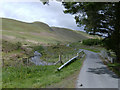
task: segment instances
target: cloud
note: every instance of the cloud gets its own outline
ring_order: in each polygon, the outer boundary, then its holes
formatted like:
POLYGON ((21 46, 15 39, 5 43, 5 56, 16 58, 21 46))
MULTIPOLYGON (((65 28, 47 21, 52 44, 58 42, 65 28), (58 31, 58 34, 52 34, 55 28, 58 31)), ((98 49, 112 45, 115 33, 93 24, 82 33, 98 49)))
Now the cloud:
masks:
POLYGON ((4 2, 2 5, 2 10, 3 10, 2 14, 0 14, 1 17, 4 17, 18 20, 26 22, 31 22, 38 21, 46 23, 50 26, 62 27, 67 28, 68 28, 72 29, 77 30, 75 29, 80 30, 80 28, 78 28, 76 24, 73 16, 69 14, 64 14, 63 12, 64 8, 60 2, 52 1, 48 4, 50 5, 43 5, 43 3, 41 2, 4 2))

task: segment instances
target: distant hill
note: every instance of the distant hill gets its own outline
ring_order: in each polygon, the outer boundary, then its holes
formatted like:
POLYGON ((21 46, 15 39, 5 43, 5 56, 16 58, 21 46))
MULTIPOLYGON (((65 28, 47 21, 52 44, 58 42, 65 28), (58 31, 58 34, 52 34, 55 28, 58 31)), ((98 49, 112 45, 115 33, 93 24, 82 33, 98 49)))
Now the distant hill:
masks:
POLYGON ((79 31, 74 31, 69 29, 56 27, 48 27, 50 26, 44 23, 40 22, 38 22, 28 23, 15 20, 11 19, 3 18, 0 18, 1 19, 2 19, 2 36, 4 40, 8 40, 12 42, 21 41, 19 42, 26 43, 37 43, 44 44, 53 43, 57 43, 62 42, 60 43, 73 42, 80 41, 84 39, 91 38, 86 34, 82 34, 85 32, 80 33, 79 31))

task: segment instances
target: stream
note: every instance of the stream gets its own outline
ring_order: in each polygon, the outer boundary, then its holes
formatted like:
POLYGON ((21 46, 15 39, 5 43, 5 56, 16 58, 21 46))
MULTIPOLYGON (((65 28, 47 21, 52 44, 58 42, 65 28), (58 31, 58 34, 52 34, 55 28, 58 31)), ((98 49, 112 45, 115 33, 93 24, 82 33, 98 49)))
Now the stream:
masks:
POLYGON ((30 58, 30 61, 36 65, 54 65, 54 63, 50 63, 42 60, 43 59, 39 59, 42 57, 41 53, 40 53, 37 51, 35 51, 34 54, 34 56, 30 58))

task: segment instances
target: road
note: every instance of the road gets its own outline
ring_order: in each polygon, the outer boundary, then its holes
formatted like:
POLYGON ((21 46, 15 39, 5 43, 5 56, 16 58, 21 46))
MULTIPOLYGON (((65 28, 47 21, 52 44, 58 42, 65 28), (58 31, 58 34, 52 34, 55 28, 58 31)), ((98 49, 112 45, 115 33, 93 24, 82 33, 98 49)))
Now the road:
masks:
POLYGON ((83 67, 82 67, 79 75, 77 81, 76 87, 79 88, 118 88, 118 77, 111 71, 106 67, 107 66, 103 64, 101 59, 98 54, 90 51, 84 50, 84 51, 86 54, 86 58, 83 64, 83 67))

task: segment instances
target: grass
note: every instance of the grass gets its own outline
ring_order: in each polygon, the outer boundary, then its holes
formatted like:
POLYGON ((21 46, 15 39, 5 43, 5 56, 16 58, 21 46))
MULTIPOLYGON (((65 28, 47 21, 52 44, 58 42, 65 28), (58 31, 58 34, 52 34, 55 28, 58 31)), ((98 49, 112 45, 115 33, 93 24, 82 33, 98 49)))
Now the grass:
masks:
POLYGON ((101 38, 99 36, 95 35, 90 35, 85 32, 81 31, 74 31, 76 32, 83 35, 84 36, 85 36, 92 39, 96 39, 101 38))
POLYGON ((3 33, 3 39, 8 40, 8 38, 13 42, 12 40, 14 39, 14 43, 15 42, 21 41, 19 42, 23 43, 27 42, 27 44, 30 44, 30 42, 36 44, 40 42, 45 44, 53 42, 51 43, 57 43, 57 40, 55 38, 51 37, 47 38, 49 37, 39 35, 35 35, 31 33, 26 32, 22 33, 22 34, 16 31, 17 32, 13 31, 15 32, 11 31, 10 32, 8 31, 3 30, 2 35, 3 33), (13 38, 11 38, 12 35, 13 38))
POLYGON ((106 58, 107 62, 106 62, 104 58, 100 56, 101 58, 101 59, 106 66, 116 74, 116 75, 120 77, 120 72, 119 69, 120 71, 119 67, 120 69, 120 64, 118 63, 112 63, 107 59, 106 58))
POLYGON ((61 55, 63 63, 64 62, 67 60, 68 60, 73 57, 77 55, 78 50, 74 50, 74 48, 68 47, 65 45, 53 45, 51 46, 44 47, 44 51, 41 51, 41 52, 43 56, 42 55, 41 59, 46 60, 49 62, 55 62, 59 60, 59 55, 61 55))
POLYGON ((81 48, 83 49, 91 51, 96 53, 100 53, 101 50, 97 48, 81 48))
POLYGON ((106 65, 108 66, 108 67, 120 77, 120 70, 119 72, 120 68, 120 64, 119 63, 115 63, 111 64, 112 63, 106 65))
POLYGON ((0 89, 2 89, 2 71, 0 71, 0 89))
MULTIPOLYGON (((2 47, 3 45, 2 51, 2 55, 5 62, 4 65, 2 73, 3 79, 3 88, 35 88, 48 87, 52 85, 58 83, 62 83, 64 80, 66 84, 67 83, 66 81, 67 77, 69 79, 68 81, 74 80, 75 79, 70 79, 71 76, 79 70, 82 64, 82 60, 77 60, 68 66, 63 69, 59 72, 54 71, 61 65, 52 66, 54 65, 48 66, 35 66, 30 64, 29 66, 25 66, 22 61, 25 57, 29 58, 34 55, 33 54, 34 51, 39 51, 42 55, 41 59, 48 62, 53 62, 53 63, 59 60, 59 56, 61 53, 62 57, 62 61, 65 62, 74 56, 75 56, 79 49, 85 48, 93 51, 98 52, 98 47, 92 47, 86 46, 81 44, 81 41, 85 39, 91 38, 90 36, 82 32, 79 32, 64 28, 53 27, 49 27, 48 25, 41 22, 39 22, 27 23, 15 20, 10 19, 2 18, 2 27, 3 31, 1 31, 2 33, 2 47), (70 46, 65 46, 70 43, 70 46)), ((72 83, 67 87, 72 87, 72 83)))
POLYGON ((80 59, 81 63, 80 68, 77 70, 72 74, 67 77, 61 81, 57 83, 53 84, 47 87, 50 88, 76 88, 76 82, 78 78, 79 72, 80 74, 80 70, 82 67, 83 63, 86 56, 86 54, 82 59, 81 57, 81 61, 80 59), (63 85, 63 83, 64 83, 64 84, 63 85))
POLYGON ((3 78, 3 88, 44 88, 56 83, 60 82, 75 72, 79 70, 82 64, 82 61, 79 59, 72 63, 68 66, 64 68, 60 71, 56 71, 56 70, 59 66, 60 65, 55 66, 51 65, 52 66, 32 66, 28 67, 22 66, 17 68, 15 67, 11 67, 3 68, 2 74, 3 78))
POLYGON ((4 62, 4 66, 16 66, 16 64, 23 64, 22 60, 25 58, 31 58, 29 57, 34 56, 34 52, 33 54, 34 51, 39 51, 42 55, 41 60, 43 60, 47 62, 51 62, 54 63, 58 61, 59 59, 59 55, 61 55, 61 58, 63 63, 75 56, 76 56, 78 51, 80 50, 78 49, 83 49, 95 52, 101 52, 99 51, 103 48, 96 46, 92 46, 94 47, 82 45, 80 42, 72 43, 71 42, 69 48, 66 44, 64 45, 59 44, 55 45, 44 46, 40 45, 39 45, 23 46, 23 44, 19 42, 14 43, 3 40, 2 43, 3 47, 2 50, 2 54, 4 62))
POLYGON ((2 43, 3 46, 2 50, 2 54, 4 62, 4 66, 17 66, 14 64, 19 64, 17 63, 21 64, 19 63, 23 64, 22 61, 25 58, 31 58, 29 57, 34 56, 34 53, 32 52, 36 51, 40 52, 42 55, 41 59, 47 62, 51 62, 54 63, 58 61, 59 59, 59 55, 61 55, 62 61, 63 63, 70 59, 71 58, 77 55, 78 50, 74 50, 76 49, 72 47, 68 47, 65 45, 58 45, 46 46, 38 45, 26 46, 22 46, 24 45, 19 42, 15 43, 14 43, 3 40, 2 43))
POLYGON ((105 48, 104 47, 98 46, 97 45, 91 46, 84 45, 80 42, 74 42, 76 43, 72 43, 71 42, 70 47, 77 49, 75 50, 83 49, 88 50, 93 52, 100 53, 101 50, 105 48))
POLYGON ((2 50, 2 59, 4 62, 4 66, 15 66, 19 63, 20 65, 22 63, 22 59, 25 57, 29 57, 33 55, 33 50, 32 49, 27 47, 23 47, 21 43, 19 42, 13 43, 3 40, 2 41, 2 47, 3 45, 2 50))
POLYGON ((37 44, 49 44, 47 43, 52 44, 58 43, 61 42, 59 43, 75 42, 80 41, 86 39, 88 39, 88 37, 86 37, 86 35, 81 34, 69 29, 63 28, 54 27, 50 27, 46 24, 41 22, 37 22, 29 23, 19 21, 5 18, 0 18, 2 21, 2 39, 11 41, 12 42, 18 42, 30 44, 32 43, 37 44))

